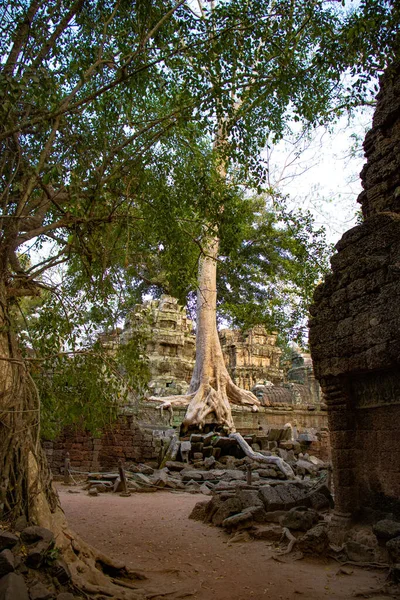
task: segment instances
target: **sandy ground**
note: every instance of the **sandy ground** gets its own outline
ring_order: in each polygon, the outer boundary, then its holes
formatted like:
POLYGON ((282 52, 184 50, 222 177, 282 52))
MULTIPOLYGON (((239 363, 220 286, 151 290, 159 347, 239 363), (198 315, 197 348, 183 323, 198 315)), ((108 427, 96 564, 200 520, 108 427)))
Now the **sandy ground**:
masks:
POLYGON ((153 598, 190 598, 194 600, 295 600, 351 599, 359 592, 366 592, 379 586, 385 576, 380 572, 351 567, 350 574, 340 573, 340 564, 330 560, 304 559, 296 562, 285 556, 286 563, 271 559, 274 547, 263 541, 230 544, 228 535, 220 529, 187 519, 195 503, 206 500, 203 495, 165 492, 134 494, 127 498, 109 494, 90 497, 83 491, 71 494, 66 488, 59 487, 61 501, 71 527, 87 541, 112 557, 123 560, 129 567, 145 572, 149 578, 150 588, 156 590, 153 598))

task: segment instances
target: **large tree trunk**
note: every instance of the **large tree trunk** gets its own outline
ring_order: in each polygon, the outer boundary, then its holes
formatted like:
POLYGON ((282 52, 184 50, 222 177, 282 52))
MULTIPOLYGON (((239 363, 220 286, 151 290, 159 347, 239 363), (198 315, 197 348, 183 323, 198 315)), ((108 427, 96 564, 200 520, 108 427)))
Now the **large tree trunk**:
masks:
POLYGON ((0 516, 11 520, 24 514, 28 520, 36 519, 37 503, 40 489, 44 490, 46 501, 51 511, 54 511, 57 505, 57 497, 50 484, 51 478, 40 443, 40 404, 37 389, 21 355, 11 322, 7 289, 4 278, 0 278, 0 470, 1 476, 0 499, 0 516))
POLYGON ((178 406, 188 406, 183 423, 184 428, 191 426, 197 426, 201 429, 204 425, 208 416, 213 413, 216 422, 224 427, 230 432, 235 432, 235 427, 231 410, 231 404, 250 405, 255 411, 261 402, 250 392, 239 388, 233 383, 225 365, 216 324, 216 302, 217 298, 216 275, 219 245, 218 237, 216 236, 207 240, 199 265, 197 301, 196 340, 196 361, 189 389, 186 395, 161 398, 152 397, 151 399, 161 401, 163 407, 178 406))

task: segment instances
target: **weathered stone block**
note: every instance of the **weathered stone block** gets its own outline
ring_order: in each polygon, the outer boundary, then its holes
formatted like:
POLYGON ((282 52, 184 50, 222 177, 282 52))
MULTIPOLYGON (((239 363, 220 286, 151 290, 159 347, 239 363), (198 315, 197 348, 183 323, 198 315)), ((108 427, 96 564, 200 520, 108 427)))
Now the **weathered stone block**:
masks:
POLYGON ((10 573, 1 578, 0 583, 0 600, 29 600, 28 590, 23 577, 14 573, 10 573))

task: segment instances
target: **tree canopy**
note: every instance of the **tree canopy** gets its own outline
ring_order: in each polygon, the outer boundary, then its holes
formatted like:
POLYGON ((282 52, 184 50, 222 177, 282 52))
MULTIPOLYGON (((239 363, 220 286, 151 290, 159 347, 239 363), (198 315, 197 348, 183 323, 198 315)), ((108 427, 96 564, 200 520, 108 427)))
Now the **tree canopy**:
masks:
POLYGON ((382 70, 395 51, 398 40, 398 6, 389 1, 365 0, 350 14, 334 1, 253 0, 196 3, 146 0, 135 2, 10 0, 2 11, 0 27, 1 76, 0 175, 1 212, 0 257, 1 302, 18 304, 20 298, 46 292, 35 329, 43 338, 36 346, 38 358, 77 349, 83 372, 89 360, 83 352, 100 325, 115 323, 144 292, 166 289, 183 299, 194 286, 196 266, 208 233, 217 227, 221 238, 220 276, 220 314, 243 326, 261 319, 275 326, 274 313, 294 327, 298 322, 298 297, 307 298, 325 260, 319 238, 310 238, 311 224, 307 214, 294 219, 272 204, 266 206, 242 191, 246 185, 262 192, 266 171, 260 152, 264 144, 278 139, 297 120, 307 127, 329 120, 370 97, 368 79, 382 70), (223 182, 217 173, 221 158, 228 164, 228 179, 223 182), (69 297, 70 309, 57 302, 62 291, 69 297), (293 298, 293 315, 281 307, 293 298), (212 146, 218 136, 227 141, 216 149, 212 146), (85 338, 81 331, 90 321, 92 330, 85 338), (61 282, 54 269, 65 264, 61 282), (76 307, 82 303, 82 318, 76 307))

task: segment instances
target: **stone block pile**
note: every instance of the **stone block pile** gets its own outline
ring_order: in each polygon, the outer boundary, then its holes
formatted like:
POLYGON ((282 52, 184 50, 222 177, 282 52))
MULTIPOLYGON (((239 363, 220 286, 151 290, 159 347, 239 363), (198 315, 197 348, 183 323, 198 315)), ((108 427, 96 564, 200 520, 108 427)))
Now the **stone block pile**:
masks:
POLYGON ((69 591, 71 576, 68 566, 58 555, 53 533, 49 530, 39 526, 27 526, 25 519, 20 517, 16 524, 16 531, 0 530, 0 600, 73 600, 78 597, 69 591))
POLYGON ((126 466, 126 485, 122 482, 118 473, 93 473, 89 475, 86 487, 89 494, 94 496, 105 491, 124 492, 151 492, 159 489, 184 491, 192 493, 202 493, 206 495, 249 487, 260 487, 264 485, 287 480, 287 475, 279 468, 279 464, 269 464, 264 457, 276 457, 286 462, 292 469, 295 476, 306 481, 327 478, 329 464, 305 451, 317 438, 315 433, 306 434, 307 439, 291 441, 292 431, 289 427, 281 429, 271 429, 267 435, 255 435, 244 438, 257 458, 246 456, 236 439, 213 432, 203 434, 195 433, 186 439, 178 440, 176 435, 160 457, 161 468, 155 468, 147 464, 131 464, 126 466))

